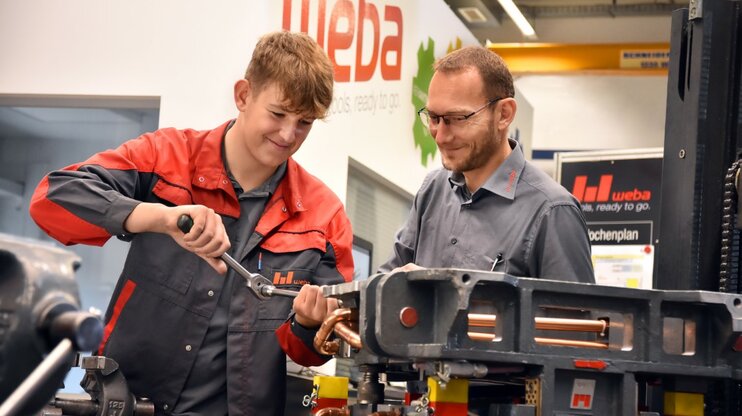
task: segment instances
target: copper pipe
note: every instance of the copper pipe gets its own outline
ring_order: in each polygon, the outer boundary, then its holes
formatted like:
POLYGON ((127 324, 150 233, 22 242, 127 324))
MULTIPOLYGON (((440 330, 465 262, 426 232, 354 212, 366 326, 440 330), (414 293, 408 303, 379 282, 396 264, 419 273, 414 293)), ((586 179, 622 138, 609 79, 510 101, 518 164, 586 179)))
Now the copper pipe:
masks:
POLYGON ((340 321, 335 324, 334 329, 335 334, 336 334, 354 348, 361 350, 363 348, 360 336, 357 332, 353 331, 349 325, 344 322, 340 321))
MULTIPOLYGON (((533 339, 539 344, 543 345, 566 346, 586 348, 608 349, 608 344, 599 342, 574 340, 550 338, 536 337, 533 339)), ((469 338, 475 341, 492 341, 495 339, 495 335, 490 333, 472 332, 468 332, 469 338)))
POLYGON ((468 318, 469 326, 480 327, 496 327, 496 315, 492 314, 487 314, 469 313, 468 318))
POLYGON ((315 416, 350 416, 348 409, 342 408, 324 408, 315 413, 315 416))
MULTIPOLYGON (((573 319, 561 318, 535 317, 535 328, 541 330, 555 330, 568 331, 595 332, 604 333, 608 326, 606 320, 593 320, 573 319)), ((496 315, 492 314, 480 314, 468 313, 469 326, 476 327, 496 327, 496 315)))
POLYGON ((535 323, 536 329, 545 330, 575 331, 588 332, 597 332, 603 334, 607 328, 607 322, 604 320, 589 320, 575 319, 559 318, 535 317, 535 323))
POLYGON ((488 333, 474 332, 468 332, 467 334, 469 338, 475 341, 494 341, 495 337, 495 334, 488 333))
POLYGON ((402 415, 400 411, 401 410, 395 409, 388 411, 378 411, 371 414, 370 416, 400 416, 402 415))
POLYGON ((547 338, 535 337, 534 340, 539 344, 545 345, 566 346, 589 348, 604 349, 608 349, 608 344, 604 343, 589 341, 568 340, 564 339, 547 338))
MULTIPOLYGON (((333 341, 328 341, 331 334, 335 329, 337 324, 342 321, 348 321, 356 317, 357 310, 348 308, 339 308, 331 312, 324 320, 314 339, 314 346, 317 351, 323 354, 330 355, 336 354, 339 349, 339 343, 337 340, 333 341)), ((360 336, 344 324, 339 330, 339 335, 352 345, 355 344, 361 346, 360 340, 360 336)))

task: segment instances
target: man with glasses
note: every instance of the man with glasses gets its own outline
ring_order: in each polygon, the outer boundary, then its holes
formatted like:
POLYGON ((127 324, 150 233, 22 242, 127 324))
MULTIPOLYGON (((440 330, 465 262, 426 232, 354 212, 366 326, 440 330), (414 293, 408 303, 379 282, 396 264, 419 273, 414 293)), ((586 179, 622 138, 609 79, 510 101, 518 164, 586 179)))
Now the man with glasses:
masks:
POLYGON ((437 62, 429 87, 427 105, 417 112, 433 137, 441 153, 443 168, 428 174, 416 196, 408 219, 396 237, 393 256, 379 269, 384 273, 395 269, 410 270, 421 268, 460 268, 506 272, 512 275, 594 283, 589 240, 586 226, 578 201, 565 189, 525 159, 521 144, 506 137, 517 108, 512 77, 504 62, 497 54, 482 47, 468 47, 453 52, 437 62))

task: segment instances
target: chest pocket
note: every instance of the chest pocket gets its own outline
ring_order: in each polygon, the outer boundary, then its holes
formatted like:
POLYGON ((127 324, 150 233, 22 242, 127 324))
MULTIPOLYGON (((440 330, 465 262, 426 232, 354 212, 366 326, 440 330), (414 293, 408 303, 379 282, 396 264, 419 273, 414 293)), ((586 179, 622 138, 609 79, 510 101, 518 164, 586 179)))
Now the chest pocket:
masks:
POLYGON ((313 231, 297 233, 279 231, 271 235, 263 241, 259 248, 258 261, 258 268, 262 274, 270 280, 274 285, 283 289, 298 290, 305 284, 312 284, 318 268, 326 250, 326 240, 324 234, 319 231, 313 231))
POLYGON ((294 253, 306 250, 315 249, 323 253, 326 251, 326 239, 324 233, 318 230, 313 230, 302 232, 279 231, 280 230, 266 237, 260 245, 262 249, 275 253, 294 253))
POLYGON ((160 199, 168 202, 174 205, 188 205, 193 203, 190 193, 187 189, 167 183, 167 182, 159 178, 152 189, 152 193, 160 199))

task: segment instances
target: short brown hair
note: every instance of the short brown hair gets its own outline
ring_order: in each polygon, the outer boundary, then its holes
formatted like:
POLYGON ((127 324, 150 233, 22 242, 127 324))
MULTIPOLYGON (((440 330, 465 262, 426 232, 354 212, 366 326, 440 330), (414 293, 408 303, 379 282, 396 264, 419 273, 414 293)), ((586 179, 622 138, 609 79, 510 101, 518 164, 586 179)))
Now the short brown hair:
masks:
POLYGON ((434 70, 446 73, 452 73, 462 71, 471 68, 476 69, 482 78, 485 88, 485 92, 488 99, 508 97, 514 97, 514 88, 512 75, 501 57, 494 52, 482 46, 469 46, 454 51, 437 61, 434 65, 434 70))
POLYGON ((331 62, 319 45, 306 34, 282 31, 267 34, 261 37, 256 46, 244 77, 249 81, 254 92, 258 94, 271 83, 275 83, 283 93, 289 105, 288 111, 308 114, 316 118, 324 118, 333 99, 333 82, 334 70, 331 62))

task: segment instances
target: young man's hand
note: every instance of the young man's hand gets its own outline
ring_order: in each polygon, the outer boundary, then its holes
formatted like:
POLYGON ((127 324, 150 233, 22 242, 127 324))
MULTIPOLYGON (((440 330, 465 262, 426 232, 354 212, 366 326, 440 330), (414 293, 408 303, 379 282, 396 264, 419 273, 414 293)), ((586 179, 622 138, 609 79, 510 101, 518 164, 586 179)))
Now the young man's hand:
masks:
POLYGON ((227 266, 219 257, 231 247, 227 233, 220 216, 212 209, 199 205, 191 205, 171 207, 154 203, 140 203, 130 214, 125 221, 124 228, 130 233, 151 232, 156 232, 170 235, 181 247, 198 255, 221 274, 226 274, 227 266), (177 226, 178 219, 183 215, 189 215, 193 221, 193 225, 188 233, 184 233, 177 226))
POLYGON ((329 313, 338 308, 338 303, 336 299, 332 298, 325 298, 320 287, 312 285, 303 285, 298 295, 293 302, 293 308, 295 312, 295 321, 306 328, 316 328, 320 326, 329 313))

